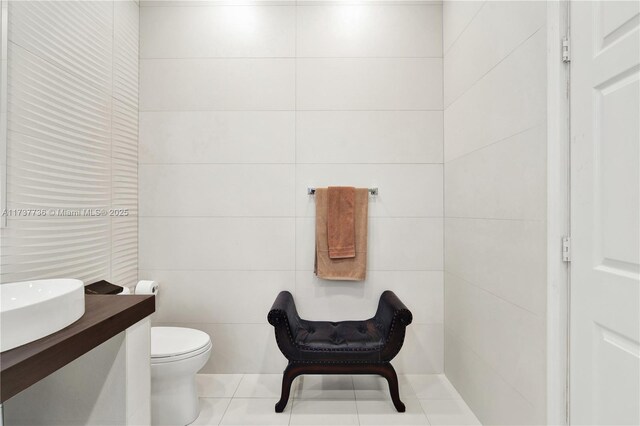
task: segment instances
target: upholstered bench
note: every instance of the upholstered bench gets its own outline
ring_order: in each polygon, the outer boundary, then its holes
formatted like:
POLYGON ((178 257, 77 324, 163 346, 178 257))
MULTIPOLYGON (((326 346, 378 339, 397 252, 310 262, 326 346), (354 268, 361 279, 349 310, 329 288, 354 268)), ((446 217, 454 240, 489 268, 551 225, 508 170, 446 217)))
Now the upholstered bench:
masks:
POLYGON ((397 374, 390 362, 399 352, 403 344, 406 328, 412 321, 412 314, 392 291, 386 291, 381 295, 375 317, 366 320, 333 322, 304 320, 299 317, 291 293, 283 291, 277 297, 268 315, 268 322, 274 326, 276 339, 279 348, 289 362, 283 374, 281 398, 275 407, 276 412, 282 412, 286 406, 289 398, 291 384, 297 376, 305 374, 374 374, 382 376, 387 380, 392 400, 397 411, 404 412, 405 408, 399 397, 397 374))

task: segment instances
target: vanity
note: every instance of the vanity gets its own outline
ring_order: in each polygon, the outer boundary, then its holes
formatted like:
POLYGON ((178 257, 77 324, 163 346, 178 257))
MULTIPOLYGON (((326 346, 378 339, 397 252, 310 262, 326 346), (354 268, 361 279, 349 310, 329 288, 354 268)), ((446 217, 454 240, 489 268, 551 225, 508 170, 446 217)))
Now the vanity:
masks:
MULTIPOLYGON (((7 350, 5 342, 0 357, 0 401, 2 405, 4 425, 46 425, 63 424, 138 425, 150 423, 150 316, 155 310, 155 297, 151 295, 96 295, 68 296, 64 292, 8 307, 3 301, 2 334, 7 336, 6 343, 23 335, 26 340, 45 332, 37 326, 30 327, 29 321, 38 321, 44 326, 49 323, 60 325, 78 315, 80 302, 82 311, 78 319, 57 331, 7 350), (17 311, 39 304, 38 313, 17 311), (48 313, 46 303, 52 303, 56 309, 48 313), (43 311, 46 317, 38 317, 43 311)), ((34 298, 48 289, 32 289, 27 298, 34 298)), ((2 293, 3 300, 9 301, 14 298, 9 290, 2 293)))

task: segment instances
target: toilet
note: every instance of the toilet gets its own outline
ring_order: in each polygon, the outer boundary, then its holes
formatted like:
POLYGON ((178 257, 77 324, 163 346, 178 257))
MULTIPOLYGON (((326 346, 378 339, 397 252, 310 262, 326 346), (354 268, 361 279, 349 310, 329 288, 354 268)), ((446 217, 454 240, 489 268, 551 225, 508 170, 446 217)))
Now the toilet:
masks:
POLYGON ((151 419, 153 425, 187 425, 193 422, 199 415, 199 405, 195 377, 196 373, 205 365, 211 355, 212 345, 209 335, 199 330, 175 327, 151 327, 151 419))

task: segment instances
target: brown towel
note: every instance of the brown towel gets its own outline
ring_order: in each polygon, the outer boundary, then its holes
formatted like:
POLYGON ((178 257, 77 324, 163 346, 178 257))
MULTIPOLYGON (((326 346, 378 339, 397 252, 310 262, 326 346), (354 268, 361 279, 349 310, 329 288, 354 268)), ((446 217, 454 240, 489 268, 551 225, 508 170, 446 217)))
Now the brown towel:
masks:
POLYGON ((368 202, 368 189, 355 189, 354 217, 355 239, 355 257, 338 259, 333 259, 329 257, 327 225, 328 192, 326 188, 318 188, 315 193, 316 203, 316 249, 314 273, 320 278, 330 280, 342 280, 361 281, 366 278, 367 240, 368 202))
POLYGON ((354 215, 355 199, 355 187, 329 187, 327 191, 327 233, 329 257, 332 259, 349 258, 355 257, 355 219, 354 215))

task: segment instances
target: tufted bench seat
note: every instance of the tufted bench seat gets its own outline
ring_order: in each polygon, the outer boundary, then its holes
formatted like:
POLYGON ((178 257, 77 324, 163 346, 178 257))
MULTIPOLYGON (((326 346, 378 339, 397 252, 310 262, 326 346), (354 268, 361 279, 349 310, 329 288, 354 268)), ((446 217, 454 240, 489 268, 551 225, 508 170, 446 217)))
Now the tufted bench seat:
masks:
POLYGON ((363 349, 369 349, 377 353, 383 345, 383 336, 373 320, 361 321, 328 322, 322 321, 312 322, 312 321, 301 320, 295 337, 294 338, 301 348, 312 351, 321 348, 346 350, 358 348, 363 349))
POLYGON ((277 344, 283 354, 290 361, 284 372, 281 399, 276 405, 276 412, 282 412, 288 401, 291 384, 296 377, 303 374, 376 374, 387 378, 393 403, 398 411, 405 412, 405 407, 399 398, 397 375, 390 362, 399 352, 404 341, 406 326, 412 322, 412 314, 393 292, 385 291, 381 296, 375 316, 368 320, 332 322, 303 320, 299 317, 291 293, 283 291, 277 297, 268 315, 268 322, 274 326, 277 344))

